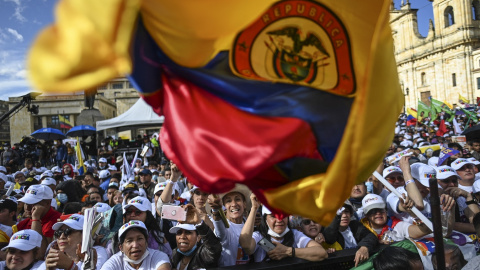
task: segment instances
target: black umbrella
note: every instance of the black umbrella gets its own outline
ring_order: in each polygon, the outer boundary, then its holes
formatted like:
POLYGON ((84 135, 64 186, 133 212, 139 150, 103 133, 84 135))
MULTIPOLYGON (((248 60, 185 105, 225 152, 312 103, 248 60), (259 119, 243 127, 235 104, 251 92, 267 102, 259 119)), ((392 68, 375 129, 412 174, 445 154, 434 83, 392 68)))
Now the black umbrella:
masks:
POLYGON ((480 139, 480 125, 476 125, 474 126, 469 128, 463 131, 462 135, 465 135, 467 140, 468 141, 476 139, 480 139))

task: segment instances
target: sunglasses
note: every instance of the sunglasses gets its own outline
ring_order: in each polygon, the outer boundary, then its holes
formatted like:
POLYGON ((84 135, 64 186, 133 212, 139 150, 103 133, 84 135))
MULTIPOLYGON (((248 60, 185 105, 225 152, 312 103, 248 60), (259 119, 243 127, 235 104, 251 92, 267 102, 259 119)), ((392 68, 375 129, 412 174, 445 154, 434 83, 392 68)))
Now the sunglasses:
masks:
POLYGON ((391 176, 387 177, 388 182, 393 183, 396 181, 402 182, 404 181, 404 177, 403 176, 399 176, 393 177, 394 176, 391 176))
POLYGON ((312 223, 315 224, 312 220, 308 219, 303 219, 305 220, 302 220, 301 224, 305 226, 312 224, 312 223))
POLYGON ((125 215, 129 216, 133 214, 131 213, 135 213, 135 216, 138 216, 142 214, 142 211, 138 210, 127 210, 125 213, 125 215))
POLYGON ((59 230, 55 231, 54 235, 56 238, 60 238, 62 234, 64 234, 66 238, 67 237, 73 233, 77 231, 78 230, 75 230, 71 228, 68 228, 64 230, 59 230))
POLYGON ((440 180, 442 183, 449 184, 451 183, 456 184, 458 181, 458 179, 454 178, 456 179, 442 179, 444 180, 440 179, 440 180))
POLYGON ((198 190, 196 190, 195 189, 194 194, 198 196, 203 196, 201 195, 205 196, 207 196, 210 194, 202 192, 198 190))
POLYGON ((382 214, 386 213, 386 210, 382 208, 374 208, 376 209, 372 209, 367 213, 370 214, 375 214, 379 213, 382 214))

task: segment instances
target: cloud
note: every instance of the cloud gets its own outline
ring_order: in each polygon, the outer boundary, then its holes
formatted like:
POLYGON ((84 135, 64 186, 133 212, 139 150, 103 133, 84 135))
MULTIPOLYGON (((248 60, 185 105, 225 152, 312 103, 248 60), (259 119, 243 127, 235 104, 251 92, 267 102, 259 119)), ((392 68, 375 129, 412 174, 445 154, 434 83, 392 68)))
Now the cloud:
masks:
POLYGON ((16 30, 9 28, 7 28, 7 31, 12 35, 16 38, 15 39, 21 42, 23 42, 23 38, 24 39, 22 35, 17 32, 16 30))
POLYGON ((32 89, 30 83, 26 80, 11 80, 9 81, 3 81, 0 85, 0 99, 3 100, 8 100, 9 97, 17 97, 23 95, 32 91, 32 89))
POLYGON ((15 4, 14 14, 12 16, 16 18, 19 21, 23 23, 27 22, 28 21, 22 14, 23 10, 24 12, 25 7, 22 3, 21 0, 3 0, 6 2, 11 2, 15 4))

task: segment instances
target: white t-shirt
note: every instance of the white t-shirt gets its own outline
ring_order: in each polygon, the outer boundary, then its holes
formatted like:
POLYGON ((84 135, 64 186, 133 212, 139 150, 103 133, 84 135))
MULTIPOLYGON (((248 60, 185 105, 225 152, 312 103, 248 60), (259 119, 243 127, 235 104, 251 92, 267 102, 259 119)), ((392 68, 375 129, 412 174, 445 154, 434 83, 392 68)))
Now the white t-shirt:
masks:
MULTIPOLYGON (((399 213, 398 210, 398 206, 400 202, 399 198, 394 194, 392 193, 390 194, 389 194, 386 201, 387 203, 387 207, 389 212, 389 216, 394 216, 400 220, 412 224, 414 220, 415 219, 408 214, 409 213, 403 212, 399 213)), ((429 200, 429 195, 425 198, 423 198, 424 209, 421 211, 427 218, 431 218, 432 217, 431 212, 431 208, 429 200)), ((398 187, 396 190, 401 194, 407 194, 407 192, 404 187, 398 187)))
MULTIPOLYGON (((96 269, 100 269, 105 262, 107 261, 108 257, 106 249, 100 246, 94 246, 93 248, 96 250, 97 254, 97 258, 96 269)), ((43 262, 38 268, 38 270, 42 270, 46 269, 46 266, 44 262, 42 261, 43 262)), ((79 269, 83 269, 83 262, 81 261, 76 264, 78 268, 79 269)), ((47 255, 51 246, 52 245, 50 245, 47 250, 47 255)))
POLYGON ((458 188, 459 188, 468 192, 471 193, 473 192, 473 186, 464 186, 460 184, 458 184, 458 188))
POLYGON ((221 257, 219 261, 219 267, 230 266, 238 264, 245 264, 249 262, 249 257, 240 246, 239 241, 240 234, 243 227, 244 223, 240 224, 236 224, 229 221, 229 229, 225 228, 222 221, 213 221, 215 229, 214 231, 215 235, 219 238, 222 245, 222 250, 221 257))
POLYGON ((350 229, 350 227, 346 227, 348 228, 344 231, 340 231, 340 232, 344 238, 345 248, 346 249, 355 248, 357 247, 357 243, 355 238, 354 238, 353 234, 350 229))
MULTIPOLYGON (((36 270, 40 269, 39 267, 45 262, 43 261, 38 261, 36 262, 35 262, 31 269, 32 270, 36 270)), ((6 261, 0 261, 0 270, 4 270, 6 266, 6 261)))
MULTIPOLYGON (((160 251, 148 248, 149 254, 142 262, 142 263, 138 270, 155 270, 159 268, 162 264, 170 264, 168 256, 164 253, 160 251)), ((137 270, 131 266, 128 262, 124 261, 124 256, 125 256, 122 252, 118 252, 109 259, 106 262, 101 268, 101 270, 137 270)))
POLYGON ((410 237, 408 231, 409 226, 411 226, 413 225, 407 222, 401 221, 399 222, 398 222, 392 230, 393 234, 392 237, 394 241, 401 241, 410 237))
MULTIPOLYGON (((254 258, 255 262, 259 262, 263 261, 266 256, 266 251, 259 247, 258 243, 263 237, 258 231, 254 231, 252 237, 256 243, 255 251, 254 254, 254 258)), ((297 248, 303 248, 307 247, 308 243, 313 240, 298 230, 292 229, 292 231, 294 235, 294 247, 297 248)), ((280 241, 278 241, 273 238, 271 238, 272 242, 282 243, 283 239, 280 241)))

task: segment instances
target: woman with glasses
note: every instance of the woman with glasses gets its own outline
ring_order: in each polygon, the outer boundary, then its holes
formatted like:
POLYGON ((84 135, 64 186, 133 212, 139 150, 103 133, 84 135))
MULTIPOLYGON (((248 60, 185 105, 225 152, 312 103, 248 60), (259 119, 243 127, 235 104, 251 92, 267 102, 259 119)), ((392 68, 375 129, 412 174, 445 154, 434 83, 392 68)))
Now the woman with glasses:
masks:
POLYGON ((39 254, 38 253, 41 246, 42 241, 42 237, 39 233, 34 230, 26 229, 13 234, 8 245, 1 250, 6 252, 6 260, 0 262, 0 269, 19 270, 33 270, 40 269, 40 267, 44 262, 37 260, 39 254))
POLYGON ((193 187, 190 191, 191 195, 190 200, 190 204, 193 205, 197 212, 200 218, 210 229, 214 230, 214 226, 212 221, 211 221, 210 217, 207 213, 206 206, 209 193, 204 192, 200 190, 197 186, 193 186, 193 187))
POLYGON ((120 252, 117 253, 110 258, 101 268, 101 270, 124 270, 122 269, 169 270, 171 268, 168 256, 162 252, 154 249, 148 248, 148 231, 144 223, 138 220, 131 220, 123 225, 118 232, 118 236, 120 252))
POLYGON ((172 259, 172 263, 176 268, 178 270, 191 269, 210 268, 217 267, 222 250, 220 242, 211 229, 202 221, 198 212, 192 205, 188 204, 189 205, 183 206, 187 212, 187 217, 185 222, 179 223, 168 231, 176 236, 177 247, 173 252, 172 259))
POLYGON ((263 205, 261 223, 257 231, 253 231, 254 227, 256 212, 261 205, 254 194, 252 193, 250 197, 252 204, 252 208, 241 232, 239 242, 241 246, 249 256, 253 254, 255 262, 261 262, 269 259, 274 260, 280 260, 289 257, 297 257, 305 260, 314 261, 320 261, 328 257, 327 253, 322 246, 299 231, 290 228, 288 221, 288 216, 280 220, 276 217, 263 205), (275 245, 274 249, 267 251, 260 247, 265 240, 275 245))
MULTIPOLYGON (((82 242, 82 236, 84 220, 83 215, 73 214, 62 222, 58 222, 53 225, 55 240, 51 245, 46 257, 45 264, 42 265, 42 269, 46 268, 51 269, 59 269, 78 270, 83 269, 85 256, 80 253, 82 242)), ((93 257, 93 263, 98 270, 105 263, 108 257, 105 248, 98 246, 94 246, 91 253, 93 257)))

